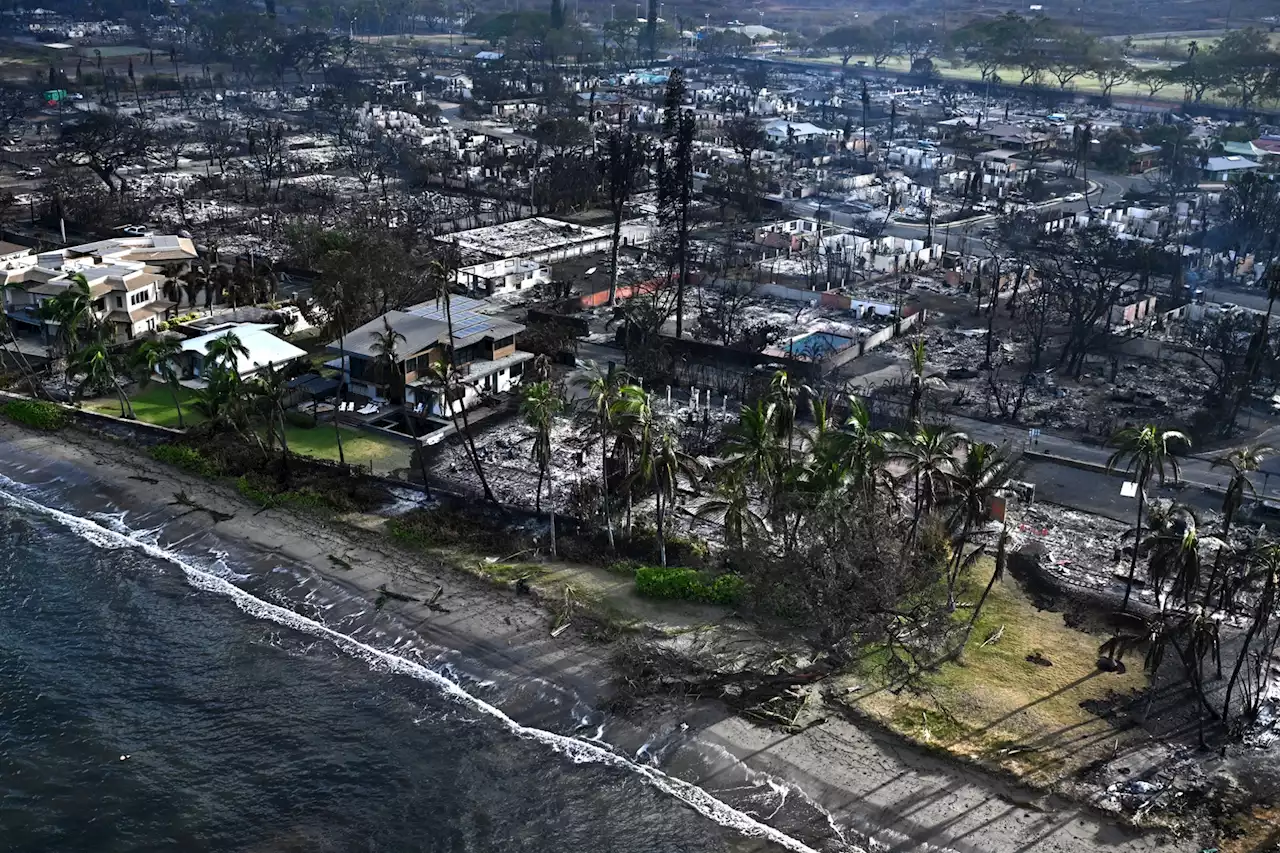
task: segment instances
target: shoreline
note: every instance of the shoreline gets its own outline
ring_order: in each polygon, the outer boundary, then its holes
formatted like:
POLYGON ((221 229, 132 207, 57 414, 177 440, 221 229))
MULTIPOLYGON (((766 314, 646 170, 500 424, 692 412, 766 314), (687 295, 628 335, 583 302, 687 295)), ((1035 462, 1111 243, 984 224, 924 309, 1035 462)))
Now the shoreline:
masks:
MULTIPOLYGON (((482 579, 420 553, 410 554, 374 531, 349 523, 323 521, 282 509, 260 509, 227 485, 202 479, 156 462, 133 447, 71 431, 50 435, 3 422, 0 439, 26 454, 76 467, 143 506, 167 505, 175 492, 184 491, 197 505, 235 516, 221 524, 192 515, 217 537, 260 553, 278 555, 373 603, 382 587, 420 601, 383 597, 384 607, 431 642, 476 657, 482 665, 567 686, 592 699, 606 698, 611 672, 607 648, 577 636, 573 630, 552 639, 548 614, 533 598, 505 591, 482 579), (435 609, 426 603, 443 587, 435 609)), ((688 710, 693 735, 740 759, 748 767, 794 784, 840 823, 873 840, 872 849, 969 853, 1104 853, 1160 853, 1198 849, 1190 842, 1169 841, 1110 820, 1091 809, 1009 783, 986 771, 941 758, 886 733, 834 717, 795 734, 783 734, 748 722, 711 703, 698 702, 688 710)))

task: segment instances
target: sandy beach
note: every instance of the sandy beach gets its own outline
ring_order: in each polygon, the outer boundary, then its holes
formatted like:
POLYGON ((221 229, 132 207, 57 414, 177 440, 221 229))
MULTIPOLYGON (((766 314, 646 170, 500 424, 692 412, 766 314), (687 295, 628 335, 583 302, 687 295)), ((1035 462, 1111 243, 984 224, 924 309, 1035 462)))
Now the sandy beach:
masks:
MULTIPOLYGON (((168 504, 181 491, 196 504, 233 517, 216 525, 217 536, 240 546, 277 555, 368 597, 371 608, 383 588, 418 600, 384 599, 384 606, 435 643, 467 652, 494 669, 535 676, 576 688, 582 695, 606 699, 610 679, 607 649, 569 631, 552 639, 548 614, 531 598, 504 591, 464 572, 397 548, 388 538, 354 524, 334 524, 286 511, 253 507, 228 485, 193 477, 152 460, 135 448, 70 431, 53 436, 6 424, 0 425, 0 441, 25 454, 74 465, 140 505, 168 504)), ((1009 784, 991 774, 943 760, 870 728, 831 717, 798 734, 781 734, 728 715, 722 708, 708 704, 681 712, 705 742, 718 745, 753 768, 791 782, 832 814, 834 821, 886 850, 973 853, 1146 853, 1200 850, 1198 844, 1141 833, 1088 809, 1009 784)), ((204 514, 188 517, 188 523, 214 523, 204 514)))

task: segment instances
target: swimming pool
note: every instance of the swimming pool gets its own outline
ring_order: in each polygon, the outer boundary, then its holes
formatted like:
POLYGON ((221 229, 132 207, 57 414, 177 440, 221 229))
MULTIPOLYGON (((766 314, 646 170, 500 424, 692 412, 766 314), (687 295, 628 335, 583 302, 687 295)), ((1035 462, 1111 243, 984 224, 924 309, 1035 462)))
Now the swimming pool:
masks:
POLYGON ((837 352, 849 347, 854 343, 853 339, 845 336, 823 332, 815 332, 794 339, 785 346, 785 352, 794 357, 820 358, 831 353, 837 352))

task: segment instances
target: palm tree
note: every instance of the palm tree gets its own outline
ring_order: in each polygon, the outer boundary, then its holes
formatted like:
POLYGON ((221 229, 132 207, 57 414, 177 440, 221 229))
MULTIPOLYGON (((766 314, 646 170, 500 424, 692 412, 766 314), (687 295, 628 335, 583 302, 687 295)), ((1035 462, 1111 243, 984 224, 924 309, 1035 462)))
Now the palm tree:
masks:
POLYGON ((223 369, 238 375, 239 361, 241 357, 248 359, 251 353, 234 331, 228 331, 209 342, 205 348, 206 362, 214 367, 223 369))
POLYGON ((1248 475, 1258 471, 1265 456, 1271 448, 1247 445, 1218 458, 1213 461, 1212 467, 1229 467, 1232 473, 1224 496, 1222 508, 1223 515, 1222 534, 1224 539, 1229 537, 1230 529, 1236 515, 1243 503, 1246 492, 1255 495, 1255 488, 1248 475))
POLYGON ((69 278, 68 286, 52 298, 42 303, 40 311, 43 318, 59 325, 58 335, 63 345, 63 353, 70 354, 79 349, 79 335, 82 327, 92 330, 96 324, 96 318, 93 311, 93 301, 90 287, 85 276, 81 273, 73 273, 69 278))
POLYGON ((955 453, 967 438, 964 433, 943 427, 923 426, 898 445, 894 454, 907 463, 904 478, 910 478, 914 488, 911 539, 915 539, 921 518, 928 507, 934 506, 947 491, 950 479, 955 470, 955 453))
POLYGON ((851 485, 862 497, 869 499, 873 496, 888 456, 888 448, 901 439, 894 433, 884 430, 874 430, 871 425, 870 413, 859 397, 849 395, 848 400, 850 411, 841 432, 835 434, 841 467, 846 471, 851 485))
MULTIPOLYGON (((1222 716, 1226 719, 1231 719, 1232 697, 1247 658, 1254 657, 1259 666, 1270 666, 1270 655, 1250 654, 1252 645, 1258 633, 1267 627, 1273 616, 1276 603, 1277 579, 1280 574, 1280 544, 1268 543, 1258 548, 1251 556, 1252 570, 1251 574, 1255 580, 1260 578, 1263 584, 1262 589, 1256 600, 1254 611, 1244 637, 1226 689, 1222 716)), ((1256 710, 1251 701, 1246 703, 1246 713, 1256 710)))
POLYGON ((111 384, 118 396, 121 408, 121 417, 134 419, 135 415, 131 405, 120 384, 113 364, 111 355, 104 344, 97 342, 77 352, 71 360, 68 372, 83 375, 74 392, 73 399, 80 399, 86 387, 111 384))
POLYGON ((740 476, 742 483, 752 482, 768 496, 771 516, 776 510, 781 488, 781 477, 784 466, 784 452, 777 427, 779 418, 777 404, 762 398, 752 406, 742 408, 738 423, 724 445, 723 456, 740 476))
POLYGON ((681 449, 673 430, 659 426, 653 441, 648 446, 649 452, 639 458, 638 475, 651 484, 654 490, 658 542, 661 567, 667 567, 665 528, 666 516, 675 500, 678 487, 681 481, 696 483, 700 470, 698 463, 681 449))
POLYGON ((956 607, 955 594, 964 561, 964 552, 974 525, 986 515, 990 502, 1015 472, 1019 460, 989 443, 977 443, 969 446, 962 462, 955 468, 951 478, 951 484, 956 504, 949 526, 954 530, 959 526, 960 532, 953 540, 952 547, 953 551, 947 574, 948 610, 953 612, 956 607))
POLYGON ((551 431, 556 417, 563 407, 563 400, 548 380, 528 384, 523 391, 520 409, 527 425, 535 431, 531 454, 539 470, 538 483, 535 494, 536 511, 541 512, 542 481, 546 480, 550 507, 549 511, 551 552, 552 557, 556 557, 556 535, 554 498, 551 480, 551 431))
POLYGON ((370 345, 370 352, 375 356, 375 360, 382 368, 388 384, 388 396, 392 403, 402 403, 404 399, 404 375, 400 363, 399 346, 407 341, 405 336, 393 328, 385 315, 383 318, 384 330, 373 333, 373 339, 370 345))
MULTIPOLYGON (((1110 444, 1117 448, 1107 461, 1107 471, 1123 470, 1133 476, 1137 486, 1137 528, 1141 530, 1146 498, 1146 488, 1154 476, 1161 486, 1170 474, 1176 483, 1180 473, 1179 461, 1171 452, 1170 444, 1181 443, 1189 447, 1191 442, 1184 433, 1174 430, 1162 430, 1153 425, 1122 429, 1112 436, 1110 444)), ((1134 546, 1121 611, 1127 611, 1136 570, 1139 548, 1134 546)))
POLYGON ((160 376, 169 388, 174 406, 177 414, 179 429, 186 429, 178 391, 179 379, 173 360, 183 350, 177 339, 165 337, 145 341, 139 348, 136 354, 137 373, 141 385, 146 386, 156 375, 160 376))
POLYGON ((732 467, 724 467, 717 481, 714 496, 707 499, 694 510, 693 516, 700 520, 709 520, 723 525, 726 544, 731 548, 742 550, 745 546, 749 536, 754 541, 768 534, 769 529, 766 520, 752 507, 752 499, 741 472, 732 467))
POLYGON ((600 439, 601 451, 602 505, 610 551, 615 551, 609 472, 609 440, 616 434, 619 417, 618 405, 623 375, 622 371, 604 371, 592 360, 586 364, 588 372, 575 378, 575 383, 586 389, 594 430, 600 439))
POLYGON ((284 409, 284 402, 289 396, 290 392, 286 377, 269 362, 265 367, 260 370, 250 386, 251 393, 265 411, 267 421, 269 444, 275 444, 271 437, 278 433, 281 446, 281 481, 287 481, 290 475, 289 462, 289 450, 284 409))
POLYGON ((911 367, 910 384, 911 394, 908 415, 908 422, 916 426, 919 422, 919 416, 925 384, 926 354, 926 348, 925 339, 921 337, 913 343, 911 354, 911 367))
POLYGON ((617 437, 615 448, 620 449, 623 455, 627 498, 625 528, 629 538, 631 531, 632 508, 636 481, 644 479, 637 471, 646 464, 651 454, 654 434, 654 418, 651 397, 641 386, 627 384, 619 388, 616 405, 617 437))
MULTIPOLYGON (((482 487, 485 500, 493 504, 498 502, 491 489, 481 463, 470 427, 468 412, 461 395, 455 408, 449 397, 450 384, 445 383, 445 401, 457 429, 459 420, 468 455, 482 487)), ((443 303, 449 341, 447 352, 447 371, 442 375, 452 379, 452 386, 459 389, 463 388, 462 373, 457 363, 454 345, 455 338, 451 304, 451 295, 447 284, 441 284, 437 290, 437 301, 443 303)), ((439 264, 440 281, 448 282, 447 271, 439 264)))

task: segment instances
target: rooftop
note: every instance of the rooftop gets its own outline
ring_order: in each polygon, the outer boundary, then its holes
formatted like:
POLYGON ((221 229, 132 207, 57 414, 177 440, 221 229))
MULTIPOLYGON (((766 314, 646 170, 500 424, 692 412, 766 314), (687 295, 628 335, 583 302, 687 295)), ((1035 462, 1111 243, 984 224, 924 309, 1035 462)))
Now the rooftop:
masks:
POLYGON ((502 224, 482 227, 438 237, 443 242, 453 243, 463 250, 476 252, 496 258, 507 258, 551 250, 608 237, 608 232, 603 229, 573 224, 545 217, 535 217, 502 224))

